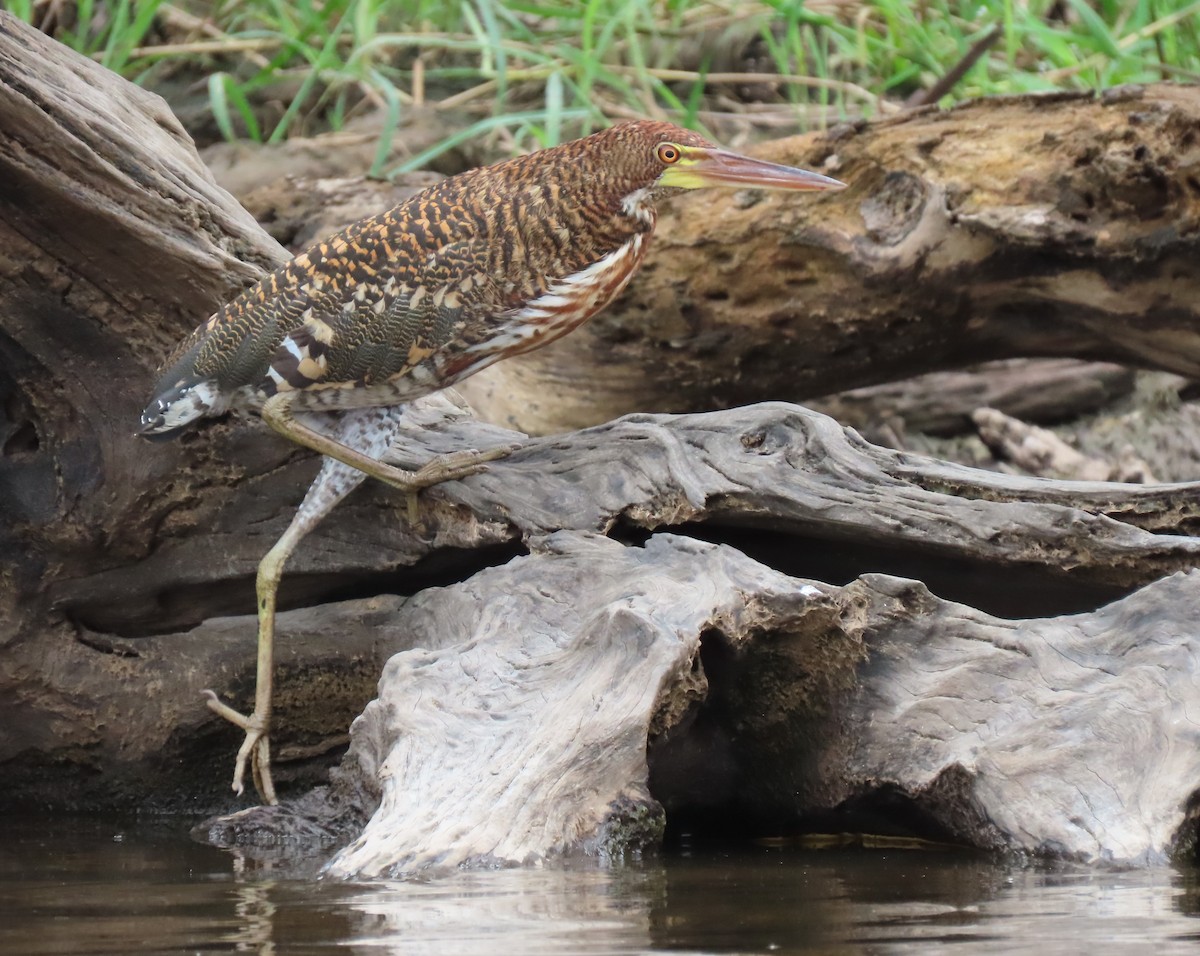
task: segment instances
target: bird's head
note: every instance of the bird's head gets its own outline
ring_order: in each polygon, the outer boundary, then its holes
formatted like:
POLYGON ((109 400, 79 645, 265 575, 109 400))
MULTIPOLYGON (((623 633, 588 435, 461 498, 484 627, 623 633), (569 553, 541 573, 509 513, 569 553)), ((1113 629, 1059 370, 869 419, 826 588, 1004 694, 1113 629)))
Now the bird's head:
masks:
POLYGON ((801 191, 820 191, 846 188, 844 183, 815 172, 756 159, 723 149, 696 133, 664 122, 636 121, 617 125, 597 136, 611 138, 611 148, 623 169, 624 177, 630 185, 655 193, 721 186, 725 187, 801 191))

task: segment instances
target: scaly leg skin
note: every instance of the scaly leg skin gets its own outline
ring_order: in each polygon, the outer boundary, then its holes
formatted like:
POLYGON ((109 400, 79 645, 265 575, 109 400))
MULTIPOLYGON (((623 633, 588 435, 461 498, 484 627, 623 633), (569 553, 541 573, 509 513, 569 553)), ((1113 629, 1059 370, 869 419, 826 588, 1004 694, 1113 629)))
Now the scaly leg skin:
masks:
POLYGON ((403 410, 396 407, 349 410, 340 415, 332 437, 294 419, 289 401, 275 402, 297 393, 284 393, 269 400, 263 411, 264 420, 288 437, 329 456, 288 528, 259 564, 256 586, 258 615, 258 651, 255 708, 248 717, 220 701, 212 690, 204 691, 209 708, 247 732, 238 752, 232 789, 240 795, 244 790, 245 771, 248 760, 256 788, 266 804, 278 803, 270 771, 269 736, 273 689, 273 655, 276 596, 284 566, 297 545, 348 494, 370 474, 409 493, 411 514, 415 507, 417 491, 429 486, 482 471, 484 462, 507 456, 513 450, 507 447, 487 452, 460 452, 439 456, 413 472, 387 465, 377 460, 394 440, 403 410))
MULTIPOLYGON (((246 767, 248 761, 255 786, 264 803, 271 805, 278 803, 270 768, 269 734, 273 694, 273 655, 277 588, 286 562, 301 540, 347 495, 367 478, 363 472, 347 464, 327 458, 285 532, 260 562, 256 582, 258 629, 258 646, 255 703, 253 712, 247 716, 223 703, 211 689, 204 692, 208 708, 246 731, 236 759, 232 789, 239 795, 243 794, 246 767)), ((367 454, 379 455, 390 445, 398 429, 403 411, 399 408, 356 410, 337 417, 332 427, 338 439, 367 454)))
POLYGON ((278 803, 270 770, 269 735, 273 690, 273 655, 276 596, 285 563, 302 538, 317 525, 336 504, 365 479, 365 475, 341 463, 327 460, 321 470, 288 528, 259 564, 256 584, 258 623, 258 648, 255 702, 253 713, 246 717, 219 700, 213 690, 204 691, 208 708, 246 731, 246 735, 237 755, 232 789, 239 795, 243 794, 246 765, 249 760, 255 785, 264 803, 272 805, 278 803))

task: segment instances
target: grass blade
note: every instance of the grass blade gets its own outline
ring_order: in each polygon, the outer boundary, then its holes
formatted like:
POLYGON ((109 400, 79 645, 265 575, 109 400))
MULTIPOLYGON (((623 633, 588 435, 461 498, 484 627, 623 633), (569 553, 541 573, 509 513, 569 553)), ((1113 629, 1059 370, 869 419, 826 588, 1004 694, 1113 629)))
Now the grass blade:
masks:
MULTIPOLYGON (((494 129, 504 126, 514 126, 537 122, 546 122, 546 110, 507 114, 483 119, 416 154, 390 170, 387 175, 391 178, 403 173, 418 170, 434 159, 457 146, 494 129)), ((561 113, 561 119, 584 119, 589 113, 584 109, 568 109, 561 113)))

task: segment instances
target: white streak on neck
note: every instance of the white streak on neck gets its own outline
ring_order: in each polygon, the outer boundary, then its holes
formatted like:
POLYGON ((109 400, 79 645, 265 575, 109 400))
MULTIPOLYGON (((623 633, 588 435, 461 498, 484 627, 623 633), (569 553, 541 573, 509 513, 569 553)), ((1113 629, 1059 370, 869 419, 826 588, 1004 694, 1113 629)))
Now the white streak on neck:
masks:
POLYGON ((626 215, 636 219, 649 226, 654 226, 654 214, 650 204, 650 187, 643 187, 628 194, 622 199, 621 208, 626 215))

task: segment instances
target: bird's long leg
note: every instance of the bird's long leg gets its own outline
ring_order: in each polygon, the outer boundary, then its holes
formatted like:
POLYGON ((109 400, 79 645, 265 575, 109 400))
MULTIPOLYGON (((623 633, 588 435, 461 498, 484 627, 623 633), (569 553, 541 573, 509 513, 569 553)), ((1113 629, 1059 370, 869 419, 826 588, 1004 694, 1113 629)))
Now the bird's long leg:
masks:
POLYGON ((233 789, 242 794, 247 761, 260 796, 269 805, 277 802, 270 770, 269 736, 273 691, 274 624, 277 592, 284 566, 300 541, 348 494, 370 475, 413 495, 421 488, 479 472, 485 462, 508 455, 508 448, 484 452, 469 451, 439 456, 415 471, 384 465, 379 459, 395 437, 403 412, 397 407, 372 407, 342 411, 332 435, 323 433, 296 418, 292 407, 296 393, 282 393, 267 401, 262 418, 286 436, 328 456, 288 528, 259 564, 256 586, 258 618, 258 650, 255 707, 247 717, 219 700, 213 691, 205 691, 209 708, 247 732, 236 761, 233 789))
MULTIPOLYGON (((437 456, 413 471, 387 464, 331 436, 322 433, 295 418, 293 405, 304 402, 307 392, 280 392, 267 400, 261 412, 262 418, 277 431, 296 442, 353 467, 389 485, 409 493, 446 481, 466 477, 484 470, 487 463, 507 456, 513 450, 507 447, 478 451, 471 450, 437 456)), ((364 401, 364 395, 350 392, 346 401, 364 401)))
MULTIPOLYGON (((323 472, 311 487, 305 503, 315 496, 323 499, 324 507, 306 509, 302 506, 285 532, 259 563, 256 582, 258 625, 258 647, 255 704, 251 714, 247 717, 220 701, 212 690, 205 691, 209 708, 246 731, 246 735, 237 755, 233 784, 234 791, 240 795, 243 791, 246 765, 249 758, 256 789, 265 803, 274 805, 277 801, 270 770, 269 741, 268 737, 273 691, 273 655, 276 596, 284 565, 299 542, 344 495, 331 498, 322 483, 323 472)), ((360 475, 351 488, 366 477, 360 475)))
MULTIPOLYGON (((237 755, 233 784, 234 792, 243 793, 246 765, 249 760, 255 785, 262 799, 270 805, 277 802, 270 770, 269 737, 273 690, 273 659, 276 594, 285 564, 299 542, 348 494, 366 479, 366 474, 351 465, 326 458, 290 525, 260 563, 257 576, 258 648, 256 689, 254 710, 248 717, 220 701, 212 690, 205 692, 210 709, 245 730, 246 735, 237 755)), ((361 453, 379 455, 391 444, 400 422, 401 409, 389 408, 346 413, 338 422, 335 436, 361 453)))

